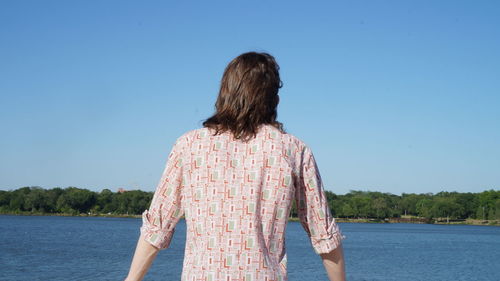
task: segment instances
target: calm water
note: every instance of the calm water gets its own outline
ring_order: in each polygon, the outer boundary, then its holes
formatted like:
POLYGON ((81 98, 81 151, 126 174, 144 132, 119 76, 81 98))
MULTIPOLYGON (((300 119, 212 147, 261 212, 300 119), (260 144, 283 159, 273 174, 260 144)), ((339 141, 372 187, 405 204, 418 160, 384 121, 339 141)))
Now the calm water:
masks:
MULTIPOLYGON (((347 238, 344 242, 348 280, 500 280, 500 227, 455 225, 391 224, 369 224, 339 223, 347 238)), ((0 280, 122 280, 126 277, 139 233, 140 219, 36 216, 0 216, 0 280)), ((287 229, 287 246, 289 281, 328 280, 320 258, 315 254, 301 225, 296 222, 289 222, 287 229)), ((144 280, 180 280, 185 239, 185 223, 182 219, 178 225, 170 248, 161 251, 144 280)))

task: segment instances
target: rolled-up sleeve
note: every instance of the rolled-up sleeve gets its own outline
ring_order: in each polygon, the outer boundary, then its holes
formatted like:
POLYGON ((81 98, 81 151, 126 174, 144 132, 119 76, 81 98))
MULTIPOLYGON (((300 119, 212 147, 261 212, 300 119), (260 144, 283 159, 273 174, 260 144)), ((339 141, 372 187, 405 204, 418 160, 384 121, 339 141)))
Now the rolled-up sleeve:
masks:
POLYGON ((342 240, 346 238, 341 232, 339 227, 331 213, 326 196, 318 167, 311 149, 306 145, 302 151, 300 166, 298 170, 300 174, 298 182, 296 183, 295 198, 297 205, 298 216, 302 225, 310 239, 314 249, 317 254, 329 253, 340 245, 342 240))
POLYGON ((153 197, 150 207, 142 213, 142 224, 140 231, 146 241, 159 249, 165 249, 169 247, 176 225, 184 213, 182 202, 183 174, 182 139, 178 138, 175 143, 169 155, 163 172, 153 197))

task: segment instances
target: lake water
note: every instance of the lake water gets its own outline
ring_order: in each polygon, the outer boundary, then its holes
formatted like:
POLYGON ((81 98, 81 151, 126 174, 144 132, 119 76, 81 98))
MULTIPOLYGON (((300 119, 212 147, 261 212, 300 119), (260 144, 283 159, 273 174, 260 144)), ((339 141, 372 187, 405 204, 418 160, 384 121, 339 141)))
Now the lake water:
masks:
MULTIPOLYGON (((488 226, 405 224, 379 224, 339 223, 340 227, 347 238, 344 242, 347 276, 350 281, 365 280, 427 280, 500 280, 500 227, 488 226)), ((119 218, 67 217, 43 216, 16 216, 0 215, 0 280, 122 280, 126 277, 139 234, 141 219, 119 218)), ((328 280, 319 256, 315 254, 301 225, 297 222, 288 222, 286 244, 288 256, 288 268, 289 280, 305 281, 328 280)), ((180 220, 170 248, 161 251, 144 280, 180 280, 185 239, 185 220, 180 220)))

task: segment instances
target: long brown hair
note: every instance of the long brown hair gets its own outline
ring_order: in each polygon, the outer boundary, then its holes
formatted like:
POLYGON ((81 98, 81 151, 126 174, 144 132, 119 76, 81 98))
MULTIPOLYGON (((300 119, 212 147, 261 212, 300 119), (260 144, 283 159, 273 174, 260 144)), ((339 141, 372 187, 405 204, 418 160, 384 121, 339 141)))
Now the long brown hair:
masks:
POLYGON ((234 138, 239 139, 245 142, 256 136, 259 128, 262 124, 269 124, 277 128, 282 132, 285 132, 282 123, 277 121, 277 106, 279 102, 278 91, 283 85, 279 75, 279 66, 273 56, 267 53, 248 52, 240 55, 232 60, 226 67, 222 77, 219 93, 215 106, 216 111, 214 115, 204 121, 202 126, 214 129, 216 135, 229 130, 233 134, 234 138))

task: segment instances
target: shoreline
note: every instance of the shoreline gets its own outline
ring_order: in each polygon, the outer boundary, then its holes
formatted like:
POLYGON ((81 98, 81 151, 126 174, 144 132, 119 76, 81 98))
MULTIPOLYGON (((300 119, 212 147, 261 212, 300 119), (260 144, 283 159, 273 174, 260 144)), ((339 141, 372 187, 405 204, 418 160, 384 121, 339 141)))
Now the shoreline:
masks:
MULTIPOLYGON (((339 223, 402 223, 448 225, 471 225, 494 226, 500 226, 500 220, 481 220, 471 219, 459 220, 433 219, 432 220, 421 218, 411 218, 387 218, 383 219, 357 218, 335 218, 335 221, 339 223)), ((0 215, 34 216, 56 216, 79 217, 99 217, 122 218, 142 218, 142 215, 114 214, 76 214, 78 215, 67 213, 38 213, 24 212, 20 213, 2 212, 0 215)), ((295 217, 289 217, 288 221, 300 222, 299 218, 295 217)), ((184 217, 180 218, 184 220, 184 217)))

